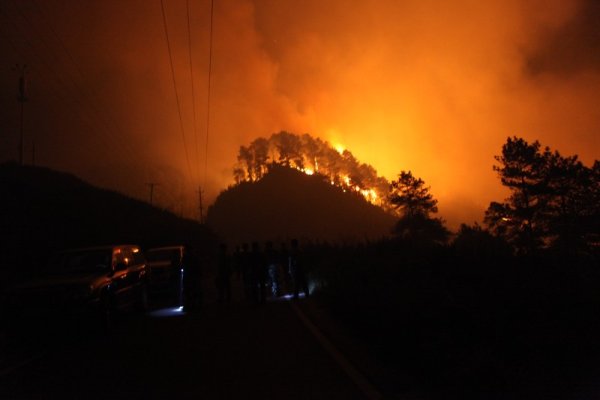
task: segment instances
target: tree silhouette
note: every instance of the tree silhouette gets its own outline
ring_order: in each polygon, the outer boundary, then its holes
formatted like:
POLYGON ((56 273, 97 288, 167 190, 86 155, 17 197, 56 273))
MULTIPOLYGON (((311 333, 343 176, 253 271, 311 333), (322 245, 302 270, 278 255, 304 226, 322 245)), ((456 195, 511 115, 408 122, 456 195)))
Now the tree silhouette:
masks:
POLYGON ((322 158, 322 149, 326 148, 326 144, 322 140, 318 138, 314 138, 306 133, 301 136, 302 150, 305 157, 305 165, 310 168, 315 172, 319 172, 319 162, 318 160, 322 158))
POLYGON ((506 203, 492 203, 486 212, 485 221, 493 232, 504 236, 522 253, 530 253, 541 245, 544 220, 541 212, 547 200, 544 182, 543 169, 545 158, 549 153, 548 149, 540 154, 540 144, 536 141, 530 144, 521 138, 514 137, 507 140, 502 149, 502 154, 494 157, 500 164, 493 167, 494 171, 498 172, 503 185, 509 188, 511 195, 506 203))
MULTIPOLYGON (((272 136, 271 140, 274 142, 279 154, 278 163, 284 166, 302 169, 304 168, 304 158, 302 152, 302 143, 300 137, 296 135, 283 131, 278 134, 272 136)), ((267 144, 268 142, 264 139, 267 144)))
POLYGON ((591 169, 582 164, 576 156, 564 157, 557 151, 553 152, 547 147, 542 150, 539 142, 529 143, 521 138, 509 137, 503 146, 501 155, 494 158, 500 163, 493 168, 498 173, 502 183, 512 194, 502 203, 492 202, 486 212, 485 222, 494 233, 505 238, 514 246, 518 253, 529 254, 543 248, 555 248, 566 254, 571 255, 588 250, 598 238, 599 228, 598 196, 600 183, 598 171, 598 160, 591 169))
POLYGON ((429 191, 430 187, 425 187, 425 183, 421 178, 417 178, 413 176, 411 171, 401 171, 397 180, 391 182, 390 189, 389 201, 400 217, 393 231, 398 236, 405 239, 427 243, 432 242, 445 243, 449 236, 449 231, 444 227, 442 219, 437 218, 431 218, 431 214, 437 213, 437 201, 429 191))
POLYGON ((238 166, 236 166, 234 174, 236 177, 240 176, 240 181, 246 180, 253 180, 253 158, 250 149, 244 146, 240 146, 237 158, 238 160, 238 166))
POLYGON ((401 171, 397 180, 391 182, 389 199, 391 203, 399 213, 403 216, 422 215, 428 218, 431 213, 437 213, 437 202, 429 191, 430 187, 424 187, 425 183, 421 178, 417 178, 413 176, 411 171, 401 171))
POLYGON ((452 243, 455 255, 460 258, 463 262, 476 262, 479 269, 479 263, 483 261, 490 263, 500 262, 510 256, 511 252, 510 247, 502 237, 492 235, 489 231, 482 228, 479 224, 475 223, 474 225, 461 224, 452 243))
POLYGON ((284 131, 274 134, 267 138, 257 138, 247 146, 241 146, 238 153, 237 162, 233 169, 233 174, 236 184, 260 180, 275 164, 313 174, 318 174, 325 180, 348 191, 358 193, 370 202, 382 207, 387 210, 391 209, 387 196, 389 189, 389 182, 384 178, 377 175, 377 171, 371 166, 367 164, 361 164, 350 151, 346 150, 341 154, 329 143, 318 138, 314 138, 308 134, 298 135, 284 131))

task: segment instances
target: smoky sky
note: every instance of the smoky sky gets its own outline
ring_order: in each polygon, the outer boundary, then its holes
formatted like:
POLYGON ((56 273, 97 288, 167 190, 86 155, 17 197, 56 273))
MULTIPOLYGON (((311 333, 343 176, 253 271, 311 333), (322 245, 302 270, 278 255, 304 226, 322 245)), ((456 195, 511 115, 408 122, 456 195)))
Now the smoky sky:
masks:
POLYGON ((362 162, 370 163, 387 179, 394 179, 401 170, 409 170, 426 181, 439 203, 440 214, 453 227, 462 222, 480 221, 486 206, 507 196, 491 167, 508 135, 538 141, 566 155, 578 154, 588 166, 598 157, 600 117, 600 6, 595 1, 396 1, 350 2, 346 1, 214 0, 211 89, 208 103, 210 18, 210 0, 164 0, 169 40, 167 44, 160 1, 0 0, 0 88, 0 160, 16 160, 20 125, 17 64, 27 66, 28 100, 24 105, 25 160, 36 164, 71 172, 93 183, 148 200, 149 182, 155 183, 154 200, 159 206, 197 218, 198 188, 202 185, 205 207, 233 180, 232 171, 239 146, 282 130, 310 134, 349 149, 362 162), (168 43, 171 49, 175 80, 171 72, 168 43))

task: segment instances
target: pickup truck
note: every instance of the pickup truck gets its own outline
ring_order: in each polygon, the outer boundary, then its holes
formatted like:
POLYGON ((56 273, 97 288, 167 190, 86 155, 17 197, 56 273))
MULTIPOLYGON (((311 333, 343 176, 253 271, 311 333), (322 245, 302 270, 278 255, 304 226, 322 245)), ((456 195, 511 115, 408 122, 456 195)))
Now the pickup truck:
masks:
POLYGON ((54 257, 50 263, 47 275, 15 286, 8 293, 7 300, 10 311, 11 323, 17 325, 45 324, 56 325, 67 320, 78 323, 90 317, 106 328, 110 328, 117 313, 132 309, 146 311, 148 303, 148 298, 145 257, 137 245, 112 245, 108 246, 74 249, 61 252, 54 257))

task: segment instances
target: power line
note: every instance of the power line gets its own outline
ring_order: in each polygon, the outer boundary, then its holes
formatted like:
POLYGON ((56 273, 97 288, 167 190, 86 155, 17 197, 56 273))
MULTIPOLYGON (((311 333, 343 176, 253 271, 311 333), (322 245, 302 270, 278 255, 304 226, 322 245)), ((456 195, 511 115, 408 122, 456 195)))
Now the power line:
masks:
POLYGON ((167 44, 169 58, 172 78, 176 100, 178 112, 183 143, 187 164, 190 180, 192 180, 192 171, 188 151, 185 135, 185 133, 181 108, 176 82, 175 73, 171 48, 169 36, 165 9, 163 0, 161 0, 161 7, 166 40, 167 44))
POLYGON ((204 181, 204 185, 206 186, 208 163, 208 153, 209 139, 210 117, 211 88, 212 62, 213 35, 213 24, 214 4, 214 0, 211 0, 210 17, 210 28, 209 51, 208 80, 207 100, 206 127, 205 155, 204 181))
MULTIPOLYGON (((86 100, 92 111, 104 125, 107 130, 106 133, 111 136, 110 131, 111 129, 110 124, 120 138, 126 137, 124 130, 116 123, 115 119, 109 119, 103 118, 103 114, 99 111, 97 106, 93 100, 92 96, 84 90, 78 85, 73 77, 68 74, 73 85, 78 90, 81 97, 86 100)), ((53 26, 36 0, 32 1, 35 6, 40 17, 45 20, 45 24, 56 39, 64 52, 76 70, 80 78, 84 80, 86 78, 79 65, 69 50, 60 36, 53 27, 53 26)), ((127 147, 123 149, 127 159, 127 155, 136 153, 136 149, 127 141, 117 140, 118 146, 127 147)), ((108 103, 105 107, 113 114, 115 113, 108 103)), ((114 140, 116 137, 112 137, 114 140)))
MULTIPOLYGON (((64 88, 68 93, 72 90, 61 77, 59 73, 50 65, 36 48, 31 40, 23 33, 19 32, 21 37, 31 50, 32 54, 38 59, 40 65, 50 73, 51 77, 47 81, 55 86, 55 90, 54 95, 66 105, 70 105, 74 102, 69 102, 65 97, 60 94, 60 87, 64 88)), ((122 148, 123 144, 121 140, 117 140, 116 137, 104 138, 105 135, 113 136, 106 120, 102 118, 100 112, 92 106, 91 107, 97 120, 107 128, 105 131, 97 129, 93 121, 86 121, 79 108, 76 113, 80 121, 84 123, 90 130, 103 133, 102 140, 108 149, 115 149, 121 152, 120 154, 124 160, 130 160, 130 154, 122 148)), ((24 22, 33 29, 39 39, 41 44, 47 49, 51 50, 51 46, 42 38, 47 36, 41 33, 17 5, 13 0, 13 7, 24 22)), ((80 109, 85 100, 85 93, 79 86, 71 76, 67 74, 71 84, 79 95, 80 99, 76 103, 80 109)), ((6 10, 3 14, 12 25, 15 31, 22 31, 13 18, 12 19, 6 10)), ((15 44, 11 43, 12 47, 24 58, 28 58, 26 55, 17 49, 15 44)), ((39 69, 39 73, 44 73, 44 69, 39 69)), ((66 94, 71 97, 71 92, 66 94)))
POLYGON ((191 28, 190 13, 189 0, 186 0, 187 21, 188 35, 188 45, 189 61, 190 71, 191 85, 192 99, 193 121, 193 130, 195 142, 196 166, 197 166, 198 180, 200 176, 200 161, 199 154, 198 135, 196 113, 195 87, 194 80, 192 50, 191 28))

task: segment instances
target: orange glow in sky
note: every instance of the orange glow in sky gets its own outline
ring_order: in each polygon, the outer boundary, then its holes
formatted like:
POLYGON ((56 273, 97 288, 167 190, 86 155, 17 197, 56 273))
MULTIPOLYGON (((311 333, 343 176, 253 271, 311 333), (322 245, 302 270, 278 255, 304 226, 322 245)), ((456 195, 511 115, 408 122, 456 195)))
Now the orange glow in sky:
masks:
MULTIPOLYGON (((178 95, 173 87, 160 3, 47 0, 37 7, 17 1, 6 5, 0 15, 5 40, 0 45, 5 61, 30 65, 26 125, 29 147, 34 139, 38 164, 73 172, 92 182, 147 200, 149 182, 156 182, 155 203, 178 213, 197 218, 197 186, 202 186, 207 204, 233 181, 232 170, 239 146, 283 130, 299 134, 307 133, 333 143, 337 151, 349 150, 358 160, 370 164, 391 181, 404 169, 425 180, 439 203, 440 214, 453 229, 461 222, 480 221, 489 202, 502 200, 506 195, 491 167, 508 135, 538 141, 566 155, 578 154, 588 166, 600 155, 600 23, 600 5, 592 0, 502 0, 486 1, 382 0, 375 2, 263 0, 214 1, 214 16, 209 137, 206 143, 210 2, 191 2, 191 36, 187 31, 186 1, 165 1, 178 95), (191 89, 189 37, 191 40, 194 98, 191 89), (176 97, 181 104, 182 133, 176 97)), ((14 73, 2 74, 2 132, 15 132, 0 145, 2 160, 14 158, 19 124, 14 73)))

